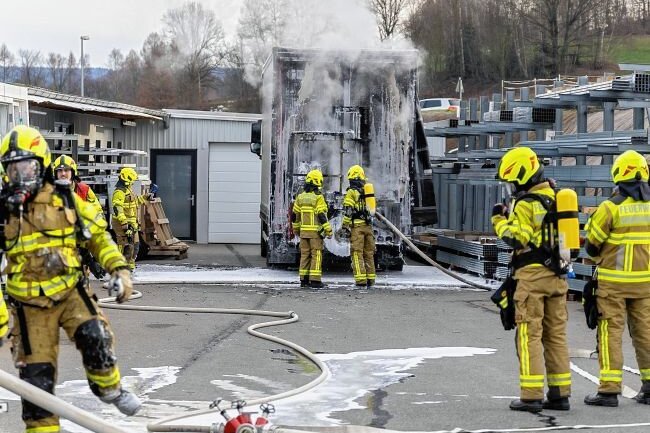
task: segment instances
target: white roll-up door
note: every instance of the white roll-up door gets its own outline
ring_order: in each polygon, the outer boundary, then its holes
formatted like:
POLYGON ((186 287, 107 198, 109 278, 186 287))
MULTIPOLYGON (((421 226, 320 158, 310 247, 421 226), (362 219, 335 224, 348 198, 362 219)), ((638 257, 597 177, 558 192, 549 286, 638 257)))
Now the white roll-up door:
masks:
POLYGON ((260 220, 259 216, 260 202, 260 182, 261 162, 257 155, 250 152, 249 143, 210 143, 209 162, 209 198, 208 243, 243 243, 256 244, 260 242, 260 220))

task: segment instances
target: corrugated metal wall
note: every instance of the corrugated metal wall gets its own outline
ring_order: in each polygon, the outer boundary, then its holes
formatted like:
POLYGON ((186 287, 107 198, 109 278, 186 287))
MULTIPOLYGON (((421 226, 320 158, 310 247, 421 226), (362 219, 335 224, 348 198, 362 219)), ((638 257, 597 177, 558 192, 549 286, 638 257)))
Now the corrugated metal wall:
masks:
MULTIPOLYGON (((213 119, 192 119, 171 117, 168 123, 168 128, 165 128, 163 122, 158 121, 138 120, 135 127, 123 127, 120 131, 116 130, 115 141, 123 143, 123 148, 137 150, 149 151, 153 149, 197 149, 197 161, 196 234, 198 243, 208 243, 208 184, 209 162, 209 143, 250 143, 251 137, 251 122, 213 119)), ((145 165, 151 168, 149 158, 138 157, 137 165, 145 165)))

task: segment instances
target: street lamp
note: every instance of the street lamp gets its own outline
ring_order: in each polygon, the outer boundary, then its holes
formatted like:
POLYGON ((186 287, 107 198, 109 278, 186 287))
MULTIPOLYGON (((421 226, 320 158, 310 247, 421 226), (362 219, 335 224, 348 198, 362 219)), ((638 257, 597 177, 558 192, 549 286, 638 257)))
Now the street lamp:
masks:
POLYGON ((81 95, 83 98, 84 94, 84 68, 85 64, 84 53, 83 49, 84 43, 85 40, 89 40, 91 38, 87 35, 82 35, 81 37, 80 35, 81 47, 81 57, 80 61, 81 71, 81 95))

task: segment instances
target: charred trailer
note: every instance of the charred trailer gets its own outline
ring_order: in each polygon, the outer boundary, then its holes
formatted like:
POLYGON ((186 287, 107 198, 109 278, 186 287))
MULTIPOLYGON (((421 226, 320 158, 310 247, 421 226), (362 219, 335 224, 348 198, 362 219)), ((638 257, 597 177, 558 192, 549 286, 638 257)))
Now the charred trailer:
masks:
MULTIPOLYGON (((354 52, 274 48, 263 70, 263 118, 261 128, 261 146, 250 146, 262 158, 261 201, 261 249, 269 265, 297 265, 299 258, 298 242, 291 232, 291 211, 294 199, 303 187, 306 174, 312 169, 319 168, 324 174, 323 193, 329 207, 328 215, 334 231, 341 227, 343 198, 348 185, 346 174, 349 167, 357 163, 364 168, 367 177, 374 186, 378 210, 405 234, 410 234, 416 226, 432 226, 437 220, 428 151, 417 103, 417 51, 366 51, 354 52)), ((401 269, 403 265, 403 241, 376 219, 373 224, 377 247, 376 260, 379 269, 401 269)), ((326 261, 349 255, 349 245, 326 239, 326 261)))

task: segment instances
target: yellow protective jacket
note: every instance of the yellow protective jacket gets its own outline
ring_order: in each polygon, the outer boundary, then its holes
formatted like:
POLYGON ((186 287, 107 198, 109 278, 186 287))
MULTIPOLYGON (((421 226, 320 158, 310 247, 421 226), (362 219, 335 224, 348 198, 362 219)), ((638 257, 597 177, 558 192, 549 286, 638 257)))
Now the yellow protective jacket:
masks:
POLYGON ((89 203, 94 207, 96 211, 103 215, 103 209, 96 195, 90 186, 82 182, 75 182, 75 193, 83 200, 89 203))
POLYGON ((368 224, 367 216, 368 214, 365 201, 360 191, 354 188, 348 188, 344 197, 343 205, 344 211, 344 215, 342 223, 344 227, 364 226, 368 224))
MULTIPOLYGON (((542 243, 542 231, 543 221, 547 212, 542 203, 534 199, 523 199, 516 202, 512 212, 507 219, 504 215, 495 215, 491 219, 496 235, 513 248, 515 256, 531 251, 531 246, 540 247, 542 243)), ((515 272, 515 279, 534 279, 554 275, 555 273, 540 263, 534 263, 522 267, 515 272)), ((528 193, 543 195, 555 199, 555 193, 547 181, 531 187, 528 193)))
POLYGON ((609 293, 628 298, 638 298, 650 296, 650 201, 637 201, 630 197, 618 195, 603 202, 591 216, 585 226, 586 234, 585 250, 592 257, 598 265, 597 277, 598 281, 598 291, 601 296, 609 293))
POLYGON ((7 292, 11 297, 29 304, 46 307, 66 297, 69 291, 74 289, 82 274, 82 266, 78 248, 82 247, 88 249, 108 273, 128 265, 107 231, 105 219, 94 207, 73 194, 76 211, 65 206, 62 198, 50 183, 46 183, 27 206, 22 219, 10 214, 5 229, 5 250, 8 263, 5 272, 7 276, 7 292), (76 221, 79 215, 92 236, 89 241, 80 240, 77 235, 76 221))
POLYGON ((118 181, 117 185, 112 197, 111 204, 114 219, 121 225, 129 224, 133 225, 136 229, 139 228, 137 219, 138 213, 138 207, 146 202, 147 200, 145 196, 136 195, 129 186, 127 187, 123 182, 118 181))
POLYGON ((322 194, 312 191, 304 191, 299 194, 296 199, 293 206, 292 224, 293 232, 303 238, 317 238, 323 235, 331 235, 332 230, 329 222, 327 218, 328 207, 322 194))

